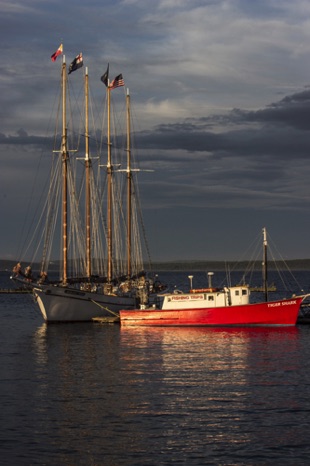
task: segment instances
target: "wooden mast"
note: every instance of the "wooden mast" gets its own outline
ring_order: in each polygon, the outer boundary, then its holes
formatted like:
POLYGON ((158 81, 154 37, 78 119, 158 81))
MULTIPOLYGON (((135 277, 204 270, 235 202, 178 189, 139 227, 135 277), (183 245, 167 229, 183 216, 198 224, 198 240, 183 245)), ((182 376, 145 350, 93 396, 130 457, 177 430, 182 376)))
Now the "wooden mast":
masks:
POLYGON ((108 81, 107 92, 108 113, 107 132, 108 130, 107 140, 108 149, 107 170, 107 230, 107 247, 108 249, 107 280, 109 284, 112 282, 112 169, 113 169, 111 161, 111 146, 110 123, 110 90, 109 83, 108 81))
POLYGON ((89 117, 88 113, 89 101, 89 87, 88 72, 88 68, 86 68, 85 73, 85 213, 86 235, 86 276, 90 281, 91 275, 91 217, 90 194, 90 171, 91 161, 89 155, 89 117))
POLYGON ((65 56, 63 56, 62 71, 62 144, 61 148, 62 158, 62 218, 63 260, 62 281, 65 286, 67 284, 68 274, 68 205, 68 189, 67 184, 68 160, 69 156, 67 146, 66 110, 66 67, 65 56))
POLYGON ((266 303, 268 300, 268 273, 267 266, 268 268, 267 259, 267 235, 266 228, 263 228, 263 284, 265 299, 266 303))
POLYGON ((131 151, 130 128, 130 98, 129 89, 127 89, 126 99, 127 129, 127 273, 128 279, 132 274, 131 256, 132 230, 132 202, 131 198, 132 192, 132 184, 131 161, 131 151))

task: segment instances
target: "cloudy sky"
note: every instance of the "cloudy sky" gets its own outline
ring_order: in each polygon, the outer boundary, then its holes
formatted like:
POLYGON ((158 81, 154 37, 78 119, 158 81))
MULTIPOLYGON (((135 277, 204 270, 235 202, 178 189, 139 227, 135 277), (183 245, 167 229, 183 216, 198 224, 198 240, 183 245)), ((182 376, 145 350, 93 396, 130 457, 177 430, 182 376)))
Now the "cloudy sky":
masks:
POLYGON ((138 122, 136 138, 142 158, 141 166, 155 171, 140 178, 145 225, 153 260, 198 259, 237 260, 264 226, 285 259, 310 258, 310 87, 310 2, 305 0, 119 0, 21 0, 2 0, 0 7, 1 66, 0 81, 0 110, 1 114, 0 145, 1 168, 0 175, 0 258, 16 259, 20 245, 25 215, 33 206, 28 203, 33 197, 35 171, 50 118, 51 91, 59 81, 59 65, 51 62, 50 57, 62 41, 68 63, 81 51, 98 94, 104 92, 100 78, 109 61, 112 76, 122 72, 127 85, 130 89, 138 122))

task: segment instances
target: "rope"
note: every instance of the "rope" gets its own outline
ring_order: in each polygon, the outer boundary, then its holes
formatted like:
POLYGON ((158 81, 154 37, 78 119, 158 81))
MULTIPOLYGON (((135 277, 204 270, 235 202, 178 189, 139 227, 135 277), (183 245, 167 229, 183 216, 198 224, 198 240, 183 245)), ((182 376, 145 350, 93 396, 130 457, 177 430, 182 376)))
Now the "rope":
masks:
POLYGON ((93 300, 90 301, 92 302, 100 307, 101 309, 105 310, 110 313, 116 317, 119 317, 119 315, 113 311, 109 309, 108 308, 101 305, 95 301, 93 300))

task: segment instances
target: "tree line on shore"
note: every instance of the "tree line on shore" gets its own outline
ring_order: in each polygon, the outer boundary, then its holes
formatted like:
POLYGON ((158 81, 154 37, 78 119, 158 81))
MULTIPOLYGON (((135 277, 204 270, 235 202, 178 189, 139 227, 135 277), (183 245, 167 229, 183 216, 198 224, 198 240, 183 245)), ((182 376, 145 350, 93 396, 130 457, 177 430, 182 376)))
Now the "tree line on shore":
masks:
MULTIPOLYGON (((244 270, 249 266, 247 261, 238 262, 228 261, 229 262, 221 261, 193 260, 188 260, 184 261, 170 261, 152 262, 152 271, 216 271, 239 270, 244 270)), ((292 260, 287 260, 285 263, 290 270, 310 270, 310 259, 296 259, 292 260)), ((0 271, 11 271, 16 264, 17 261, 7 260, 0 260, 0 271)), ((283 269, 283 261, 271 261, 269 265, 269 269, 283 269)), ((256 270, 261 270, 262 266, 262 261, 255 261, 252 267, 256 270)), ((59 261, 55 261, 50 269, 55 271, 59 270, 59 261)), ((40 263, 32 264, 32 268, 35 272, 40 270, 40 263)), ((25 261, 22 265, 25 267, 29 264, 25 261)), ((149 267, 146 267, 146 271, 148 271, 149 267)))

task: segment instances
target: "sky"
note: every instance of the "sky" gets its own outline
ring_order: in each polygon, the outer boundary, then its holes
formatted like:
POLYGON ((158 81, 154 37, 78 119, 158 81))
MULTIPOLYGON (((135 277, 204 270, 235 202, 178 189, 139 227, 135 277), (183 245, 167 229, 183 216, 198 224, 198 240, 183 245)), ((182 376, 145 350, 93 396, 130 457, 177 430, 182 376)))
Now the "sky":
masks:
POLYGON ((50 57, 62 42, 68 64, 81 51, 98 94, 105 91, 100 79, 109 62, 111 75, 122 73, 131 94, 137 120, 135 139, 142 155, 141 166, 155 171, 140 177, 140 188, 145 227, 152 260, 238 260, 264 226, 284 259, 310 258, 310 159, 310 2, 303 0, 146 0, 44 0, 2 0, 0 7, 1 68, 0 77, 0 219, 0 258, 17 260, 25 215, 35 207, 30 202, 37 194, 33 182, 50 116, 51 91, 59 81, 59 62, 53 63, 50 57))

